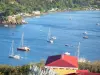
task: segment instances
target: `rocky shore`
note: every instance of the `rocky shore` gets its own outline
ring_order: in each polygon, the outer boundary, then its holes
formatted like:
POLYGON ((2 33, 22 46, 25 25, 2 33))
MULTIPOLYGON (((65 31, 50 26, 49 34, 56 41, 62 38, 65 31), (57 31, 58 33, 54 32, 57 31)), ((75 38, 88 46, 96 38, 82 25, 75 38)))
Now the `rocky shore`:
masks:
MULTIPOLYGON (((0 18, 0 25, 20 25, 29 23, 25 21, 24 18, 29 17, 40 17, 41 15, 45 15, 46 14, 58 12, 70 11, 74 11, 77 10, 75 11, 79 10, 77 11, 81 10, 82 9, 80 9, 70 9, 72 8, 67 9, 63 9, 63 10, 56 8, 51 8, 53 9, 46 11, 48 12, 41 12, 37 10, 38 11, 33 11, 30 13, 20 13, 15 15, 11 15, 6 17, 6 20, 1 20, 0 18)), ((99 9, 85 8, 83 9, 82 10, 86 10, 84 11, 93 10, 100 10, 100 9, 99 9)), ((2 16, 1 14, 0 16, 2 16)))

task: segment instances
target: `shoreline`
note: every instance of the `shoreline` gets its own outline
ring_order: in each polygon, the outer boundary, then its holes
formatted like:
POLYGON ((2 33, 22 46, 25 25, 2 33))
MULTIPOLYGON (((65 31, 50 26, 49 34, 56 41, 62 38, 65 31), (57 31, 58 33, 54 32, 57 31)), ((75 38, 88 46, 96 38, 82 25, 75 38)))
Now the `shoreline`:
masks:
MULTIPOLYGON (((41 14, 40 15, 36 15, 30 14, 32 16, 27 16, 23 15, 25 16, 19 16, 23 18, 24 19, 20 19, 25 21, 22 22, 22 21, 19 23, 18 22, 14 23, 10 22, 6 23, 8 21, 2 21, 4 22, 0 21, 3 23, 0 23, 0 27, 2 24, 2 26, 6 25, 10 26, 11 25, 21 25, 29 23, 24 20, 25 18, 30 18, 32 17, 33 18, 34 17, 38 17, 52 13, 65 12, 80 11, 100 11, 100 9, 98 10, 79 10, 81 9, 77 10, 70 10, 64 9, 66 10, 59 10, 53 11, 49 12, 51 11, 45 12, 41 12, 41 14)), ((28 12, 28 14, 29 14, 29 13, 28 12)))

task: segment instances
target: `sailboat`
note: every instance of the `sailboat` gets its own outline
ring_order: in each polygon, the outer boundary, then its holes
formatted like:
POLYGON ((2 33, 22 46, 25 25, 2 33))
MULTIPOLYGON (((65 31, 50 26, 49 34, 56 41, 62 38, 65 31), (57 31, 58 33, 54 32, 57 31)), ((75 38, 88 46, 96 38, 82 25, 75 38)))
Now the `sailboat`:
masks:
POLYGON ((14 41, 12 41, 12 50, 11 48, 12 51, 10 55, 9 54, 9 58, 19 59, 22 58, 18 55, 15 55, 13 49, 14 51, 13 45, 14 47, 14 41))
POLYGON ((21 47, 18 47, 17 50, 24 51, 29 51, 31 49, 29 47, 25 46, 24 45, 24 33, 22 34, 21 43, 21 47))
POLYGON ((53 40, 51 36, 50 27, 49 29, 47 41, 48 42, 53 44, 53 40))
POLYGON ((77 48, 77 51, 78 55, 77 53, 78 61, 79 62, 86 62, 86 59, 82 57, 80 59, 80 41, 79 44, 77 48))
POLYGON ((86 30, 83 34, 84 34, 83 38, 86 39, 88 39, 87 33, 88 34, 86 30))

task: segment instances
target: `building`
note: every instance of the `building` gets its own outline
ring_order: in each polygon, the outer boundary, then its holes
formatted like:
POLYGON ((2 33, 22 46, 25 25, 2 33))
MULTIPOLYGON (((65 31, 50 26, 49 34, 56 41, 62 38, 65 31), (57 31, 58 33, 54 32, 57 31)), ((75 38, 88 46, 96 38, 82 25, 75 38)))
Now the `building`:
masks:
POLYGON ((73 56, 70 56, 70 53, 65 53, 65 54, 50 56, 48 57, 46 63, 45 64, 45 68, 53 70, 56 74, 57 75, 100 75, 100 73, 92 73, 87 70, 78 70, 78 61, 77 57, 73 56))
POLYGON ((65 54, 59 55, 49 56, 46 62, 45 67, 45 68, 49 68, 53 70, 53 71, 57 73, 57 75, 63 75, 71 73, 76 73, 76 70, 78 70, 78 61, 77 57, 73 56, 71 56, 67 53, 65 54))
POLYGON ((39 11, 34 11, 32 12, 34 16, 40 16, 41 14, 41 12, 39 11))

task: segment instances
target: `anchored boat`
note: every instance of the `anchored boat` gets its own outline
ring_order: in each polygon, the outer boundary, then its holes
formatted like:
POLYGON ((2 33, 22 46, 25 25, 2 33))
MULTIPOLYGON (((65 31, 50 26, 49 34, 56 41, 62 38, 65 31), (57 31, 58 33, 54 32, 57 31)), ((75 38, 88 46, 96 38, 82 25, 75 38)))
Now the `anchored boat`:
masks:
POLYGON ((22 58, 18 55, 15 55, 14 52, 14 47, 13 49, 14 43, 14 41, 12 41, 12 46, 11 51, 12 51, 10 55, 9 54, 9 58, 19 59, 22 58))
POLYGON ((26 46, 24 46, 24 32, 22 35, 21 42, 21 46, 17 48, 17 50, 24 51, 30 51, 30 48, 26 46))
POLYGON ((54 41, 51 36, 51 32, 49 27, 48 37, 47 38, 47 42, 51 43, 52 44, 53 44, 53 40, 54 41))

